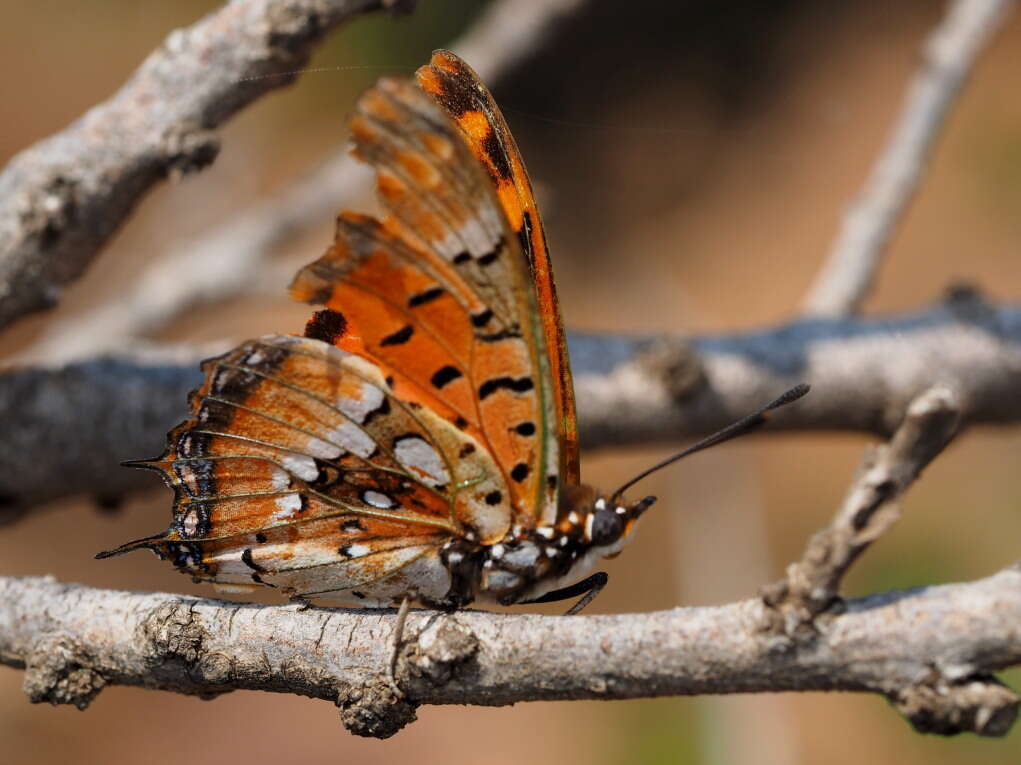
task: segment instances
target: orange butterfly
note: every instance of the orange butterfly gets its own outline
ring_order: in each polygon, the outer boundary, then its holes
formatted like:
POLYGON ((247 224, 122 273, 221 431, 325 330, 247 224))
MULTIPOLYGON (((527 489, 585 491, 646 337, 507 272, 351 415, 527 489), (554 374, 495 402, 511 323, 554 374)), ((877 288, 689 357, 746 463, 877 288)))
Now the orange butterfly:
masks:
MULTIPOLYGON (((607 581, 601 573, 578 582, 599 558, 617 554, 654 498, 624 503, 621 489, 605 497, 580 482, 574 399, 567 351, 543 229, 521 156, 491 95, 466 63, 442 50, 410 80, 386 78, 361 97, 351 124, 355 154, 376 168, 384 218, 341 212, 334 244, 325 255, 299 272, 290 289, 296 299, 326 306, 308 321, 304 337, 270 335, 203 363, 206 381, 191 397, 192 418, 172 431, 162 457, 134 464, 158 470, 175 493, 173 520, 166 533, 126 544, 98 558, 148 547, 186 573, 230 591, 270 585, 290 596, 388 606, 410 599, 439 608, 458 608, 483 597, 505 605, 584 596, 570 612, 580 610, 607 581)), ((767 407, 640 475, 761 423, 769 410, 800 396, 808 389, 801 385, 767 407)))

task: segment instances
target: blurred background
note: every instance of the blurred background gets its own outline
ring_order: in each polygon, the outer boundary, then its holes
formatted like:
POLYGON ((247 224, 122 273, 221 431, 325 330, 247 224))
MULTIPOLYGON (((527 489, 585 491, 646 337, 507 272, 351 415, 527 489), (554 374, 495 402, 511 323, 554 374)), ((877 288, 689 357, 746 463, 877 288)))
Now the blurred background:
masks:
MULTIPOLYGON (((927 34, 945 7, 930 0, 873 1, 679 2, 591 0, 533 55, 493 85, 541 198, 567 326, 602 331, 722 332, 768 327, 790 318, 826 253, 844 207, 857 192, 893 119, 927 34)), ((0 667, 0 733, 5 761, 15 763, 181 761, 420 763, 660 763, 1017 763, 1021 757, 1021 728, 1003 740, 923 738, 877 696, 845 694, 798 694, 611 702, 531 703, 503 709, 425 707, 418 721, 389 741, 360 740, 345 733, 331 704, 295 697, 240 691, 211 701, 129 688, 108 687, 86 712, 26 703, 19 672, 0 667)), ((4 356, 25 352, 51 326, 118 297, 151 258, 285 188, 346 142, 346 118, 358 93, 383 73, 409 73, 469 26, 485 1, 423 0, 414 16, 361 18, 328 39, 298 82, 259 101, 225 126, 221 156, 210 169, 151 193, 83 280, 67 291, 58 310, 23 321, 0 340, 4 356)), ((851 434, 763 434, 698 456, 650 479, 647 490, 662 497, 629 550, 606 566, 612 581, 591 612, 642 611, 747 598, 779 574, 835 509, 869 439, 851 434)), ((874 316, 923 309, 953 283, 974 283, 993 301, 1017 301, 1021 288, 1021 98, 1021 16, 1014 16, 984 53, 939 140, 925 181, 896 237, 864 310, 874 316)), ((168 33, 218 6, 212 1, 93 0, 89 3, 5 0, 0 35, 0 160, 59 129, 113 92, 168 33)), ((1021 431, 985 427, 960 437, 907 494, 905 519, 854 566, 848 586, 851 594, 982 577, 1018 559, 1021 431)), ((145 554, 94 562, 94 552, 166 527, 171 496, 154 478, 152 493, 131 497, 113 513, 84 500, 58 503, 0 531, 3 574, 45 574, 102 587, 212 594, 145 554)), ((202 341, 301 330, 309 309, 289 303, 281 282, 278 297, 231 299, 192 312, 157 339, 202 341)), ((664 447, 586 453, 582 469, 611 486, 673 449, 664 447)), ((281 257, 317 258, 332 236, 329 217, 282 248, 281 257)))

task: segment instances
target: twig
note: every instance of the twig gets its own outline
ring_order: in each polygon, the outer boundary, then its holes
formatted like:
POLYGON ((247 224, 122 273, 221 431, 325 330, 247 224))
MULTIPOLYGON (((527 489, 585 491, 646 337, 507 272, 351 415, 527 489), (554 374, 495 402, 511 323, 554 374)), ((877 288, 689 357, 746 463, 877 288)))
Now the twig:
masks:
MULTIPOLYGON (((910 402, 935 383, 944 383, 959 393, 962 425, 1018 423, 1021 416, 1021 306, 987 306, 970 293, 964 293, 926 312, 890 318, 801 321, 757 333, 680 339, 571 334, 570 348, 576 383, 582 442, 586 447, 676 441, 718 429, 799 382, 812 383, 812 394, 776 415, 768 429, 849 430, 888 436, 898 427, 910 402)), ((186 393, 200 383, 197 360, 211 353, 206 348, 183 361, 179 353, 169 360, 148 353, 141 359, 128 355, 73 364, 61 368, 12 370, 0 375, 0 412, 4 413, 5 436, 0 441, 0 516, 12 519, 19 511, 50 499, 84 492, 107 497, 153 484, 150 476, 116 467, 119 460, 156 455, 161 451, 166 431, 186 416, 186 393)))
POLYGON ((857 557, 900 518, 901 512, 897 500, 923 470, 942 450, 956 431, 960 417, 960 404, 954 391, 944 386, 934 386, 911 401, 901 425, 889 442, 868 452, 844 501, 830 525, 812 537, 801 560, 788 566, 786 579, 763 589, 764 602, 774 611, 770 619, 770 629, 790 637, 812 635, 821 627, 817 619, 821 614, 838 612, 844 607, 838 595, 840 581, 857 557))
POLYGON ((85 707, 106 684, 129 685, 209 696, 241 688, 301 694, 338 703, 344 724, 356 734, 387 737, 412 720, 418 704, 502 705, 528 700, 593 699, 802 690, 872 691, 889 697, 918 729, 946 734, 967 730, 992 737, 1005 734, 1016 717, 1018 698, 989 676, 992 672, 1021 662, 1021 571, 1012 568, 980 581, 885 594, 852 601, 817 640, 777 651, 773 636, 758 630, 764 607, 758 599, 711 608, 685 608, 647 614, 563 617, 462 611, 448 616, 426 611, 411 611, 399 667, 406 700, 397 700, 386 679, 394 612, 313 608, 302 611, 170 595, 111 591, 58 583, 48 578, 0 578, 0 663, 25 668, 24 688, 32 701, 85 707))
POLYGON ((80 276, 96 254, 150 188, 169 175, 197 170, 214 161, 220 141, 214 130, 236 112, 266 92, 292 82, 314 46, 332 28, 358 14, 392 5, 381 0, 235 0, 191 26, 171 33, 112 98, 95 107, 68 128, 22 152, 0 173, 0 328, 25 314, 53 306, 62 287, 80 276))
MULTIPOLYGON (((358 195, 371 189, 371 171, 349 155, 345 146, 318 168, 280 192, 247 208, 227 223, 174 247, 157 259, 125 290, 123 299, 107 302, 52 328, 23 357, 31 362, 84 358, 116 347, 128 339, 154 332, 197 303, 219 299, 260 288, 269 288, 279 293, 301 264, 289 262, 275 268, 269 257, 296 233, 331 220, 339 208, 352 204, 358 195)), ((451 48, 469 62, 490 85, 540 46, 560 19, 582 6, 586 0, 499 0, 488 7, 451 48)), ((311 261, 313 255, 305 255, 301 262, 311 261)))
POLYGON ((839 317, 856 312, 872 283, 893 229, 901 218, 921 179, 930 150, 955 97, 983 47, 1013 3, 1009 0, 952 0, 944 18, 928 39, 923 50, 922 64, 912 80, 896 123, 860 194, 847 210, 829 255, 802 304, 803 314, 811 316, 839 317))

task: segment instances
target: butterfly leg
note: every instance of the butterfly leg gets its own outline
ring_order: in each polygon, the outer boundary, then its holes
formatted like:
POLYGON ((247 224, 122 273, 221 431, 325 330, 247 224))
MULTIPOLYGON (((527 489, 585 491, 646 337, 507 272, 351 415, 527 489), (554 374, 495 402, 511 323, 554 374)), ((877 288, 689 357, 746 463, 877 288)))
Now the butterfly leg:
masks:
POLYGON ((400 647, 408 614, 410 609, 410 598, 404 597, 399 608, 391 640, 391 653, 388 668, 388 679, 391 687, 400 698, 405 695, 397 683, 396 673, 400 647))
POLYGON ((312 608, 314 604, 310 600, 299 594, 293 594, 289 596, 290 605, 294 606, 296 611, 304 611, 312 608))
POLYGON ((581 595, 580 599, 566 611, 564 615, 575 615, 589 605, 608 583, 608 575, 604 572, 598 572, 575 584, 546 593, 540 597, 521 602, 527 604, 556 602, 572 598, 581 595))

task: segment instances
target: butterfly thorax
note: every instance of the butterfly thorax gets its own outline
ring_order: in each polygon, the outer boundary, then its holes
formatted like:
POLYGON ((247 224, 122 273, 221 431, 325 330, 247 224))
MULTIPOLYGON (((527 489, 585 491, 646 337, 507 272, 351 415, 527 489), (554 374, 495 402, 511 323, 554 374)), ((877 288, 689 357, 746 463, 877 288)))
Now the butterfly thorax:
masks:
POLYGON ((447 606, 460 607, 477 598, 507 605, 529 601, 579 580, 588 574, 599 559, 616 555, 630 538, 638 519, 654 500, 651 496, 629 506, 620 503, 619 498, 600 496, 590 486, 576 486, 565 492, 558 521, 532 527, 514 526, 503 540, 493 545, 479 545, 462 538, 452 540, 445 545, 441 557, 451 576, 451 586, 447 606))

